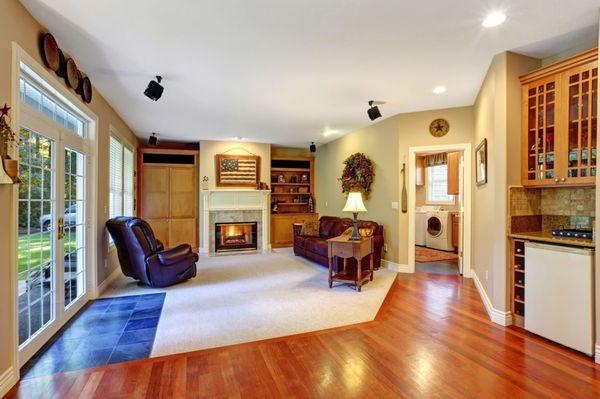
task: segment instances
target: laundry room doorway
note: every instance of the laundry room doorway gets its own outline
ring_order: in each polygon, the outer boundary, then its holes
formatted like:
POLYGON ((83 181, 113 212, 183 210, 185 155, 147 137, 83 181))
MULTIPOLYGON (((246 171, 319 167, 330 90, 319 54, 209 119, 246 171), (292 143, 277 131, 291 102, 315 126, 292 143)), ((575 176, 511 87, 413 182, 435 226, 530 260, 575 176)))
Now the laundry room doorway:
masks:
POLYGON ((407 189, 408 235, 408 271, 471 277, 471 143, 438 146, 410 147, 407 174, 408 185, 407 189))

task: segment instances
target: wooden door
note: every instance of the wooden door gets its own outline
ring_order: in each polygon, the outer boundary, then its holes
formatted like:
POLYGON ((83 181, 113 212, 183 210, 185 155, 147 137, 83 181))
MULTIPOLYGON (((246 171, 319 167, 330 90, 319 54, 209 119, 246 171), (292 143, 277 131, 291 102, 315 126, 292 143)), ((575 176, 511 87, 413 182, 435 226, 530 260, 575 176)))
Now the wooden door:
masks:
POLYGON ((568 184, 594 184, 597 171, 597 103, 598 71, 597 62, 595 61, 569 70, 563 73, 563 80, 564 88, 562 101, 566 104, 565 116, 566 122, 566 132, 563 150, 563 155, 566 160, 566 167, 563 173, 559 178, 561 182, 568 184))
POLYGON ((561 126, 559 117, 562 113, 562 102, 558 100, 560 96, 561 79, 560 75, 553 75, 530 83, 524 86, 522 99, 523 103, 523 130, 522 139, 523 149, 522 172, 522 185, 527 186, 536 186, 556 184, 559 180, 557 171, 564 166, 563 152, 558 151, 561 145, 560 138, 561 126))
POLYGON ((418 186, 423 186, 425 181, 424 177, 425 171, 425 167, 424 163, 425 159, 424 157, 417 157, 416 160, 416 168, 415 185, 418 186))
POLYGON ((142 169, 142 175, 143 183, 141 193, 141 217, 149 223, 153 230, 156 237, 164 243, 165 247, 170 246, 169 233, 170 198, 170 176, 169 169, 161 166, 149 165, 144 165, 142 169))

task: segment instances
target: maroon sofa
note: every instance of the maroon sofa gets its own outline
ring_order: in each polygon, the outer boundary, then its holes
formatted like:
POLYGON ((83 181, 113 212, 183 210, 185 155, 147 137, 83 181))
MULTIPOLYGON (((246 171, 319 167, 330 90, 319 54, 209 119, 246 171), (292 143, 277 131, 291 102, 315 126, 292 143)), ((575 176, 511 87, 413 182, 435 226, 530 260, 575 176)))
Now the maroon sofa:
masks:
MULTIPOLYGON (((301 256, 316 262, 328 267, 328 252, 327 239, 339 236, 348 228, 353 226, 352 220, 348 218, 341 218, 329 216, 322 216, 319 220, 319 236, 307 236, 301 235, 302 224, 294 224, 294 255, 301 256)), ((383 227, 377 223, 372 221, 358 221, 358 228, 369 228, 373 230, 374 246, 373 264, 375 269, 380 268, 382 249, 384 244, 383 227)), ((362 268, 369 268, 369 256, 362 259, 362 268)), ((354 259, 348 259, 348 265, 354 266, 354 259)))

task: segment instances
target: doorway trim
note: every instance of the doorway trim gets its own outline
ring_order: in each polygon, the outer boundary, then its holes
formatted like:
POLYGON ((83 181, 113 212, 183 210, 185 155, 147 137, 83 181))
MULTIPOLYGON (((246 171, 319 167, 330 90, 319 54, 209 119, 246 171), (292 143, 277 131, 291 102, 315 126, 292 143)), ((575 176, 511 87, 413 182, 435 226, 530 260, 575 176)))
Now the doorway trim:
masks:
POLYGON ((472 147, 471 143, 463 143, 459 144, 448 144, 428 146, 409 147, 408 172, 408 263, 407 273, 415 273, 415 228, 416 198, 416 158, 417 154, 447 151, 451 152, 455 151, 459 151, 463 152, 463 224, 463 246, 462 250, 463 256, 463 277, 472 278, 471 258, 472 250, 472 238, 471 234, 472 226, 472 147))

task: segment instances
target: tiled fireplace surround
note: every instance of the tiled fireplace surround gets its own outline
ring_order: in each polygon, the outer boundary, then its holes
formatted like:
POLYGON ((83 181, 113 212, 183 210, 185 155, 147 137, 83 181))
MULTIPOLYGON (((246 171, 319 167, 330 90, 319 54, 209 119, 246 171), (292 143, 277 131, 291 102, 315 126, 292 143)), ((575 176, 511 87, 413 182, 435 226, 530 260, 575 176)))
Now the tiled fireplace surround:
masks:
POLYGON ((215 254, 215 223, 236 222, 257 222, 257 250, 263 252, 270 252, 270 223, 269 218, 270 190, 202 190, 201 195, 201 225, 200 230, 201 244, 200 253, 215 254))

